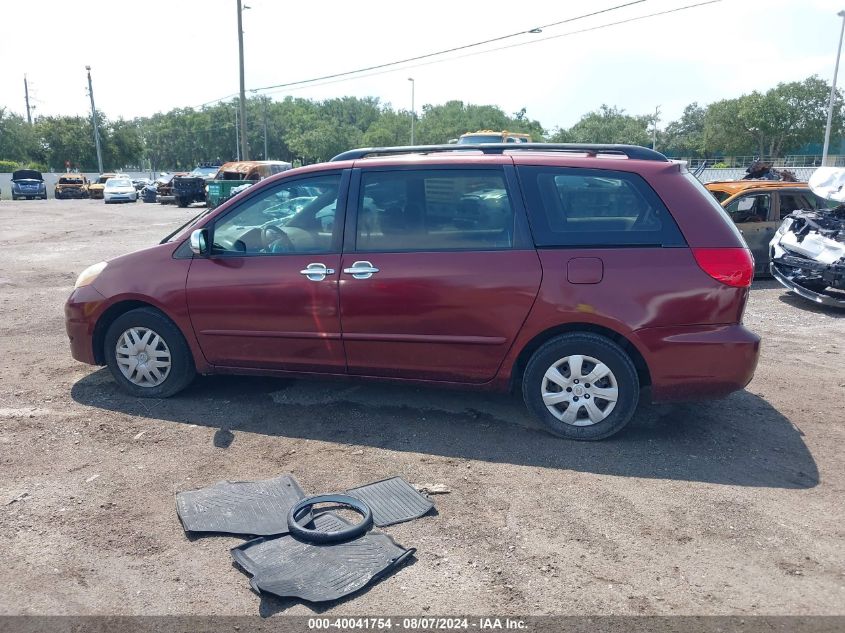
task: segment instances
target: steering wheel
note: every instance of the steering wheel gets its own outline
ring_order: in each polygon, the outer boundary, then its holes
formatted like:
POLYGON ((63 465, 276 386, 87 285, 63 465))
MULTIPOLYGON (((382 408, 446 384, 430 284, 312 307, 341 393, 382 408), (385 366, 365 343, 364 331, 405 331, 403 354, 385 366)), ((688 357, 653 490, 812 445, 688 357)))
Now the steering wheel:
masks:
POLYGON ((261 241, 264 251, 273 253, 286 252, 291 252, 296 250, 293 242, 284 230, 275 225, 268 225, 262 228, 261 241))

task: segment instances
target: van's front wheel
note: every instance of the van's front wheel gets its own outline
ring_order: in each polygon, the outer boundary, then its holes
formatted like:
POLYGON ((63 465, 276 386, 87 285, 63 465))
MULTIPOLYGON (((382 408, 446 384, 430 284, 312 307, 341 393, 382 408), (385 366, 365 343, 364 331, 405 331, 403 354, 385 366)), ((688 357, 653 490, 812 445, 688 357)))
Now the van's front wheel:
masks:
POLYGON ((537 350, 530 359, 523 376, 523 396, 530 411, 554 434, 568 439, 585 440, 597 440, 606 438, 618 432, 629 422, 635 411, 639 400, 639 380, 631 359, 621 347, 605 337, 590 333, 569 333, 551 339, 537 350))
POLYGON ((109 369, 121 389, 133 396, 163 398, 171 396, 185 388, 194 378, 195 370, 191 353, 179 329, 164 315, 152 308, 140 308, 128 312, 118 317, 109 327, 104 338, 104 352, 109 369))

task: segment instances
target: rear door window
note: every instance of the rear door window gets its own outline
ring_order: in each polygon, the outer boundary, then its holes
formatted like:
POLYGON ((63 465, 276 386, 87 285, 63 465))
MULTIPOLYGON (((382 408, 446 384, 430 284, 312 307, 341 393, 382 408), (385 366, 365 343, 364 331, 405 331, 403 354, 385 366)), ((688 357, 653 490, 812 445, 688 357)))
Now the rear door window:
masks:
POLYGON ((798 210, 812 210, 834 208, 838 203, 830 201, 816 195, 811 191, 780 191, 780 219, 782 220, 792 212, 798 210))
POLYGON ((514 214, 502 170, 431 169, 427 170, 368 171, 362 174, 357 216, 356 241, 356 251, 431 251, 507 249, 513 246, 514 214))
POLYGON ((522 166, 518 170, 528 208, 535 244, 539 247, 595 246, 680 246, 686 244, 673 218, 653 189, 637 174, 608 170, 522 166))
POLYGON ((780 192, 780 218, 781 220, 794 211, 799 210, 811 209, 815 208, 814 202, 812 194, 807 195, 797 192, 780 192))

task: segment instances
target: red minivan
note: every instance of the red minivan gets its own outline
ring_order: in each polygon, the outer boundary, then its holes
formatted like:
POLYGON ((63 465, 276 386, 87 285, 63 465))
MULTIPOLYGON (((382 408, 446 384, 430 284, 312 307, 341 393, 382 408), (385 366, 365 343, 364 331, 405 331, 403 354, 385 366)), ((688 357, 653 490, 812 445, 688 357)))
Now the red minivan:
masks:
POLYGON ((684 167, 647 148, 616 145, 496 144, 457 147, 453 145, 352 150, 326 163, 291 170, 265 180, 179 229, 158 245, 94 265, 81 274, 64 310, 72 354, 78 361, 108 366, 119 385, 131 395, 162 398, 184 389, 198 373, 358 377, 504 390, 520 388, 528 408, 557 436, 586 440, 604 439, 626 426, 642 396, 658 401, 719 397, 742 388, 751 380, 758 358, 760 338, 741 325, 753 272, 753 259, 740 234, 717 202, 684 167))

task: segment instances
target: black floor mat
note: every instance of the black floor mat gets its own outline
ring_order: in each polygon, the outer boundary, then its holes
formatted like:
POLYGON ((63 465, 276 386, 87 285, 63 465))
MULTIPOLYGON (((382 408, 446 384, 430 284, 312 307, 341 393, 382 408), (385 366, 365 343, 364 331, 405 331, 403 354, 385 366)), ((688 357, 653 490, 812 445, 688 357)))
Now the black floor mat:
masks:
MULTIPOLYGON (((348 542, 317 545, 301 542, 289 535, 271 538, 254 539, 231 550, 233 560, 251 576, 250 583, 254 589, 283 597, 296 597, 313 602, 324 602, 338 599, 357 591, 406 562, 416 550, 402 548, 387 535, 374 530, 348 542)), ((350 524, 341 517, 329 511, 315 516, 313 523, 315 530, 336 530, 350 524)))
POLYGON ((284 475, 273 479, 254 482, 221 482, 199 490, 181 492, 176 495, 177 513, 186 532, 214 532, 262 536, 288 533, 287 515, 291 507, 305 496, 297 481, 290 475, 284 475))
POLYGON ((371 508, 375 525, 382 527, 411 520, 422 516, 433 508, 434 504, 400 477, 395 477, 348 490, 346 493, 363 501, 371 508))

